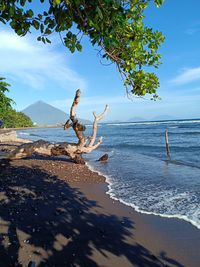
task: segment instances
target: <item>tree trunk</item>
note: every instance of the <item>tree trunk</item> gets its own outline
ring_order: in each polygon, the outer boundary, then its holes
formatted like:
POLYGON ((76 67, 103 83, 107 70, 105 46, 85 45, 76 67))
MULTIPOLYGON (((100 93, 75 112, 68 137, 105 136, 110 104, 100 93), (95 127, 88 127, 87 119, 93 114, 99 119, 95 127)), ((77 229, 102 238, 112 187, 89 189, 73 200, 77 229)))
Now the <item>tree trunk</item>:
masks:
POLYGON ((71 108, 70 113, 70 117, 64 125, 64 130, 68 129, 72 127, 78 139, 78 143, 67 143, 65 142, 53 144, 43 140, 39 140, 35 142, 23 144, 19 146, 6 155, 5 158, 10 159, 18 159, 28 157, 33 154, 37 154, 47 156, 58 156, 63 155, 67 156, 75 162, 80 164, 84 164, 84 160, 82 158, 82 154, 89 153, 95 149, 99 147, 102 142, 102 137, 95 143, 97 132, 97 125, 99 121, 103 118, 109 107, 106 105, 104 112, 98 116, 94 112, 93 132, 91 137, 85 137, 83 133, 85 131, 86 127, 80 123, 76 117, 76 113, 75 112, 80 100, 81 92, 80 90, 77 90, 71 108))

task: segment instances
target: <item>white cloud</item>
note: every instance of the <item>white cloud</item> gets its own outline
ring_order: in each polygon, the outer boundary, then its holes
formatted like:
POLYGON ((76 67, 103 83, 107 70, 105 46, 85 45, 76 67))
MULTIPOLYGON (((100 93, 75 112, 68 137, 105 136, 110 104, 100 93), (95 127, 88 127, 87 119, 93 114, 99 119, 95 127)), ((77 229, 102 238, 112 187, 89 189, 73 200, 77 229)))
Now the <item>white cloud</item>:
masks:
POLYGON ((198 67, 196 68, 184 69, 182 72, 173 79, 172 78, 171 83, 179 85, 189 83, 191 82, 200 80, 200 67, 198 67))
POLYGON ((186 30, 185 33, 189 35, 192 35, 198 33, 200 30, 200 28, 190 28, 186 30))
POLYGON ((48 82, 55 83, 58 87, 67 88, 65 89, 75 88, 79 87, 85 89, 86 85, 86 81, 76 72, 67 66, 67 58, 63 54, 58 52, 54 50, 52 45, 44 45, 40 43, 35 40, 34 41, 29 37, 18 37, 13 33, 5 31, 0 31, 0 71, 1 75, 9 77, 15 81, 19 81, 33 88, 38 89, 43 89, 48 86, 48 82))

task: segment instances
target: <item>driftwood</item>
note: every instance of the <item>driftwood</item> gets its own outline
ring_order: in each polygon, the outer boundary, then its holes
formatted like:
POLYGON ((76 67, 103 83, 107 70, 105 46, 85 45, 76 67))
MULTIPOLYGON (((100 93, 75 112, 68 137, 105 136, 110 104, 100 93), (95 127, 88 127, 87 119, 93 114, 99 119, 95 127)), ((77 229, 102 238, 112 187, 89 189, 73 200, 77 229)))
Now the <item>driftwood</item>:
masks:
POLYGON ((37 154, 47 156, 58 156, 63 155, 67 156, 75 162, 80 164, 84 164, 84 160, 82 158, 82 154, 89 153, 98 148, 102 141, 102 137, 95 143, 97 132, 97 125, 99 121, 103 118, 108 108, 106 104, 105 110, 98 116, 94 112, 93 132, 90 137, 85 137, 83 133, 86 128, 81 122, 79 122, 76 116, 76 108, 80 101, 81 91, 77 90, 71 107, 70 114, 70 118, 64 125, 64 130, 68 129, 72 127, 75 133, 79 143, 67 143, 65 142, 53 144, 43 140, 38 141, 26 144, 22 144, 12 151, 5 157, 8 159, 18 159, 28 157, 33 154, 37 154))

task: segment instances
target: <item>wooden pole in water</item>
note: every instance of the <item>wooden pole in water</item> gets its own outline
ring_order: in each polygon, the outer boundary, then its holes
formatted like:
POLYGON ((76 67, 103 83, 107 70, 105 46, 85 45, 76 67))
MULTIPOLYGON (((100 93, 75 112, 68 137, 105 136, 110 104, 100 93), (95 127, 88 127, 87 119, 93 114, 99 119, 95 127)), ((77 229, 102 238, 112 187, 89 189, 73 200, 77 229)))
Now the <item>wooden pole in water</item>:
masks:
POLYGON ((167 156, 170 160, 170 152, 168 138, 168 130, 166 127, 165 135, 166 147, 167 156))

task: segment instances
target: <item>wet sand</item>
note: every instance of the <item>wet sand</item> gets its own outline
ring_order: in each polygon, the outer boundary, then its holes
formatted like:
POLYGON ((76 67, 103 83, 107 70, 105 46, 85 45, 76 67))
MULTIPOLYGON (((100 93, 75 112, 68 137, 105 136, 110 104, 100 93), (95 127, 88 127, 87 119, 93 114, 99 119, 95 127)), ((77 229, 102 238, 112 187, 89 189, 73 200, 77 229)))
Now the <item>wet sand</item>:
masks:
POLYGON ((107 187, 104 177, 92 172, 85 165, 77 165, 63 158, 53 158, 34 157, 26 159, 12 161, 0 160, 0 267, 27 266, 30 261, 36 262, 37 266, 65 266, 106 267, 114 266, 118 267, 139 266, 177 266, 200 267, 200 231, 189 223, 180 220, 163 218, 157 216, 141 214, 131 208, 111 199, 106 193, 107 187))

